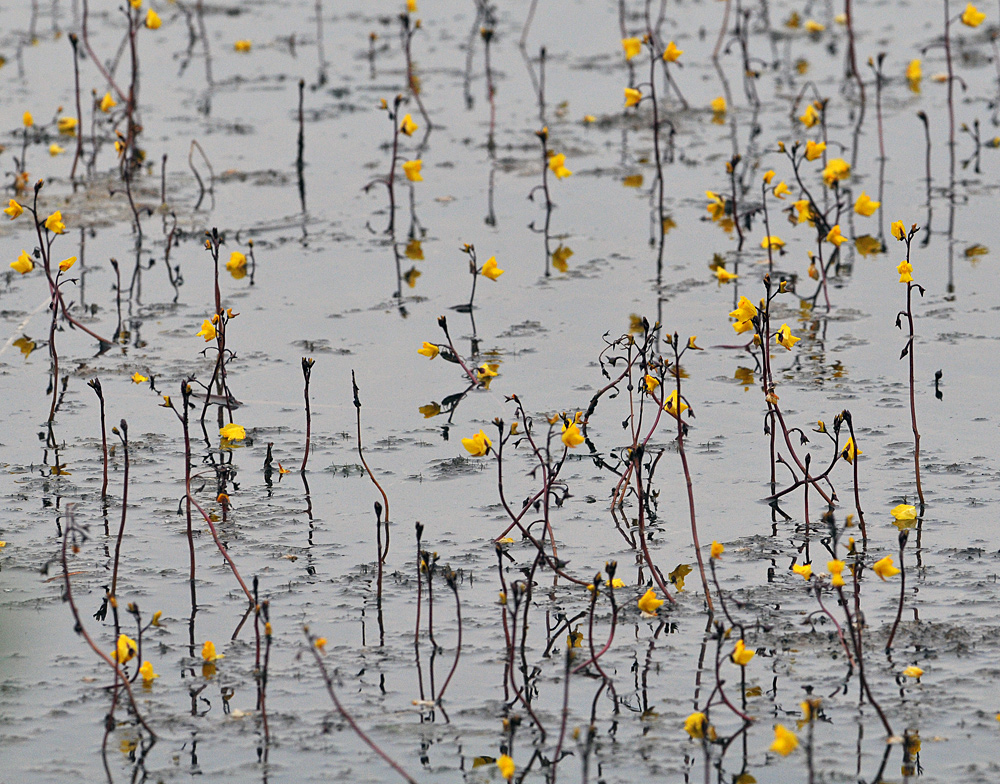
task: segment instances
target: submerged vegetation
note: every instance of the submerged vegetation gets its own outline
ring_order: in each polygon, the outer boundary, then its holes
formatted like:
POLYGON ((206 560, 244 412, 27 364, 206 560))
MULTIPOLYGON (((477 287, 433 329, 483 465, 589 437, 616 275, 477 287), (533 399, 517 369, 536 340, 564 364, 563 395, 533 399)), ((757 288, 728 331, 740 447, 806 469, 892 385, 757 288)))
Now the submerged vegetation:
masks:
POLYGON ((6 484, 0 527, 2 718, 11 774, 26 780, 329 780, 625 782, 642 775, 681 781, 995 781, 1000 696, 992 686, 1000 541, 984 515, 996 492, 989 342, 999 339, 987 296, 997 147, 984 128, 1000 126, 1000 30, 986 9, 935 2, 875 4, 619 0, 564 9, 535 1, 407 0, 379 9, 304 0, 279 6, 156 0, 56 2, 5 11, 0 41, 4 186, 2 322, 6 484))

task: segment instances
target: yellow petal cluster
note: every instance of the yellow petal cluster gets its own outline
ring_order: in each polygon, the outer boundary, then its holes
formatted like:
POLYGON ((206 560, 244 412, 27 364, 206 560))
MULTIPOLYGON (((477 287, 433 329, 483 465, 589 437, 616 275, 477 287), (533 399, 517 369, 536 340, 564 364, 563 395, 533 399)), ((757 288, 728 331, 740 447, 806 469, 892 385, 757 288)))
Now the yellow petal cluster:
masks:
POLYGON ((471 438, 462 438, 462 445, 472 456, 481 457, 487 454, 492 444, 491 439, 485 433, 481 430, 471 438))

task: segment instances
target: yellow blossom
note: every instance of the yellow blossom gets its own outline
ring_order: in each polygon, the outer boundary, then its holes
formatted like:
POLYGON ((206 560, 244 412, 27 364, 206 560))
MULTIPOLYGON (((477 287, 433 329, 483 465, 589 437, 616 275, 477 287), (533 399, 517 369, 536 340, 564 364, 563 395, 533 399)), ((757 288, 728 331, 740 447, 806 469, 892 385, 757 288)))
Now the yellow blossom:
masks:
POLYGON ((797 214, 797 223, 800 224, 808 221, 812 219, 811 205, 809 199, 803 199, 794 202, 793 206, 797 214))
POLYGON ((637 105, 643 97, 641 91, 633 88, 624 88, 625 102, 625 106, 626 108, 637 105))
POLYGON ((924 672, 919 666, 912 665, 905 668, 902 672, 904 676, 912 678, 918 678, 922 676, 924 672))
POLYGON ((746 649, 744 644, 744 640, 740 639, 736 643, 731 656, 732 661, 739 666, 744 667, 750 662, 755 655, 755 651, 746 649))
POLYGON ((159 29, 162 23, 158 14, 151 8, 149 8, 144 23, 147 28, 153 30, 159 29))
POLYGON ((416 160, 407 161, 402 164, 403 171, 408 180, 414 182, 419 182, 423 180, 421 173, 422 163, 422 159, 414 159, 416 160))
POLYGON ((729 313, 730 317, 737 320, 733 325, 734 329, 738 334, 755 329, 752 321, 758 314, 756 307, 745 296, 741 296, 736 310, 729 313))
POLYGON ((725 549, 723 545, 716 541, 713 541, 711 545, 711 559, 719 559, 723 553, 725 549))
POLYGON ((105 113, 109 112, 111 108, 117 106, 117 103, 112 96, 110 92, 106 92, 99 105, 100 110, 105 113))
POLYGON ((831 582, 834 587, 844 587, 844 581, 842 575, 845 565, 843 561, 835 559, 827 562, 827 567, 831 575, 831 582))
POLYGON ((33 270, 35 264, 29 255, 23 249, 17 260, 10 264, 11 268, 23 275, 33 270))
POLYGON ((798 740, 794 733, 793 733, 780 724, 774 726, 775 738, 769 749, 783 756, 790 754, 798 745, 798 740))
POLYGON ((135 372, 131 378, 131 381, 136 384, 140 384, 149 380, 149 378, 145 376, 138 372, 135 372))
POLYGON ((762 180, 766 184, 770 184, 773 179, 775 175, 774 170, 769 170, 764 173, 762 180))
POLYGON ((972 3, 968 3, 961 16, 961 22, 967 26, 972 27, 977 27, 985 20, 986 15, 978 10, 972 3))
POLYGON ((77 124, 77 119, 74 117, 66 116, 58 117, 57 124, 57 128, 60 133, 66 135, 75 135, 77 124))
POLYGON ((844 160, 840 158, 834 158, 829 161, 823 171, 823 178, 825 183, 828 187, 832 187, 834 183, 847 178, 850 174, 850 165, 844 160))
POLYGON ((807 581, 811 579, 812 573, 812 569, 811 564, 802 565, 796 564, 792 566, 792 570, 803 577, 807 581))
POLYGON ((159 675, 155 673, 153 666, 150 661, 144 661, 139 670, 140 675, 142 676, 144 685, 148 686, 152 684, 153 680, 160 677, 159 675))
POLYGON ((624 588, 626 585, 622 578, 616 577, 612 580, 605 581, 605 585, 617 589, 624 588))
POLYGON ((226 263, 226 269, 232 271, 245 268, 247 261, 246 256, 242 253, 238 251, 233 251, 230 256, 230 258, 226 263))
POLYGON ((919 82, 922 78, 922 70, 921 61, 918 59, 911 60, 906 69, 905 74, 908 81, 913 82, 919 82))
POLYGON ((215 646, 212 641, 206 641, 203 645, 201 654, 204 661, 210 663, 225 657, 223 654, 217 654, 215 646))
POLYGON ((30 112, 26 111, 22 117, 22 123, 25 128, 34 126, 33 116, 30 112))
POLYGON ((572 171, 565 167, 565 155, 560 153, 561 154, 552 155, 548 161, 548 166, 553 172, 558 179, 562 179, 571 175, 572 175, 572 171))
POLYGON ((408 13, 417 13, 417 4, 416 0, 407 0, 407 9, 408 13))
POLYGON ((677 417, 690 407, 681 400, 679 410, 678 409, 678 397, 676 389, 666 398, 663 407, 665 411, 673 416, 677 417))
POLYGON ((725 98, 721 96, 714 98, 710 103, 710 107, 715 114, 724 114, 727 110, 727 104, 725 98))
POLYGON ((785 246, 785 242, 780 237, 772 235, 768 235, 763 238, 761 242, 761 247, 766 250, 769 249, 780 249, 785 246))
POLYGON ((314 644, 316 648, 322 652, 325 652, 325 646, 327 643, 327 639, 323 637, 320 637, 315 640, 314 644))
POLYGON ((906 504, 899 504, 890 511, 891 515, 898 521, 906 521, 916 519, 916 510, 915 506, 906 504))
POLYGON ((584 435, 582 435, 578 426, 574 421, 567 425, 563 424, 561 439, 566 447, 574 448, 585 441, 584 435))
POLYGON ((638 607, 644 615, 655 615, 658 608, 664 604, 664 600, 658 598, 656 593, 651 587, 638 601, 638 607))
POLYGON ((162 616, 162 610, 154 611, 151 621, 151 625, 154 627, 160 628, 161 626, 160 620, 162 616))
POLYGON ((400 131, 410 137, 419 127, 412 119, 411 115, 408 112, 403 118, 400 125, 400 131))
POLYGON ((642 39, 635 37, 621 39, 621 43, 627 60, 631 60, 641 52, 642 44, 642 39))
POLYGON ((776 334, 775 339, 778 344, 789 350, 802 339, 792 335, 790 328, 787 324, 783 324, 776 334))
POLYGON ((65 148, 56 143, 52 143, 49 147, 50 156, 54 157, 65 152, 65 148))
POLYGON ((491 439, 481 430, 471 438, 462 438, 462 444, 472 456, 481 457, 487 454, 492 444, 491 439))
POLYGON ((906 240, 906 227, 900 219, 891 223, 890 231, 893 237, 900 241, 906 240))
POLYGON ((662 55, 663 59, 668 62, 676 62, 685 51, 677 48, 674 41, 670 41, 662 55))
POLYGON ((53 232, 55 234, 63 234, 65 231, 65 225, 62 219, 61 211, 56 211, 47 217, 44 224, 46 229, 53 232))
POLYGON ((111 655, 112 659, 121 664, 126 663, 136 656, 138 651, 137 643, 131 638, 124 634, 120 634, 117 641, 116 648, 111 655))
POLYGON ((724 283, 729 282, 738 278, 738 274, 728 272, 724 267, 720 265, 715 269, 715 274, 719 283, 724 283))
POLYGON ((596 122, 597 119, 595 115, 588 114, 583 117, 583 122, 589 124, 596 122))
MULTIPOLYGON (((820 121, 821 116, 814 103, 810 103, 806 108, 804 114, 799 117, 799 119, 806 127, 810 128, 816 125, 820 121)), ((808 160, 814 160, 812 159, 807 156, 808 160)))
POLYGON ((880 202, 871 200, 865 192, 862 192, 854 204, 854 211, 858 214, 867 217, 871 216, 880 207, 880 202))
POLYGON ((77 257, 73 256, 63 260, 59 262, 59 270, 63 272, 67 271, 77 262, 77 257))
POLYGON ((201 328, 196 334, 205 338, 205 342, 208 342, 216 338, 217 331, 212 321, 205 319, 201 328))
POLYGON ((565 273, 568 269, 568 260, 574 253, 571 248, 560 244, 557 249, 552 252, 552 265, 560 272, 565 273))
POLYGON ((684 724, 684 729, 692 738, 699 739, 704 738, 705 726, 707 722, 707 718, 705 714, 701 712, 694 712, 687 717, 684 724))
POLYGON ((220 429, 219 433, 222 438, 228 441, 233 441, 244 440, 246 437, 245 428, 233 423, 229 423, 220 429))
POLYGON ((431 418, 440 414, 441 408, 439 404, 435 402, 418 407, 418 411, 426 418, 431 418))
POLYGON ((821 32, 825 30, 825 25, 810 19, 806 22, 804 26, 808 33, 817 33, 821 32))
POLYGON ((841 456, 850 464, 852 465, 857 456, 864 454, 864 453, 857 449, 853 440, 853 437, 849 437, 841 452, 841 456))
POLYGON ((9 216, 10 220, 13 220, 20 216, 23 212, 23 207, 18 202, 13 199, 9 199, 9 206, 2 211, 9 216))
POLYGON ((777 186, 773 189, 773 194, 776 198, 781 199, 786 195, 790 194, 791 192, 787 185, 784 181, 780 181, 777 186))
POLYGON ((656 378, 650 374, 646 374, 644 378, 644 384, 646 391, 651 393, 660 385, 660 381, 656 378))
POLYGON ((421 348, 418 349, 418 353, 431 359, 435 358, 440 354, 440 349, 438 345, 424 341, 421 348))
POLYGON ((897 272, 900 274, 899 283, 909 283, 913 281, 912 273, 913 269, 912 265, 905 260, 898 265, 897 266, 897 272))
POLYGON ((723 197, 711 191, 706 191, 706 195, 709 200, 707 210, 710 214, 713 223, 726 215, 726 203, 723 197))
POLYGON ((900 573, 900 569, 896 568, 894 565, 892 556, 887 556, 875 562, 872 566, 873 571, 884 581, 888 578, 900 573))
POLYGON ((496 377, 499 366, 497 363, 483 363, 475 369, 475 371, 479 377, 480 381, 491 378, 496 377))
POLYGON ((242 53, 246 53, 250 52, 252 45, 250 40, 242 39, 236 41, 234 45, 234 51, 242 53))
POLYGON ((806 142, 805 155, 806 160, 811 161, 817 160, 822 156, 826 149, 826 142, 814 142, 810 140, 806 142))
POLYGON ((827 241, 838 247, 842 244, 847 241, 847 238, 842 235, 840 225, 836 224, 829 231, 825 238, 827 241))
POLYGON ((504 779, 511 780, 515 772, 516 768, 514 761, 510 756, 503 754, 497 761, 497 766, 504 779))

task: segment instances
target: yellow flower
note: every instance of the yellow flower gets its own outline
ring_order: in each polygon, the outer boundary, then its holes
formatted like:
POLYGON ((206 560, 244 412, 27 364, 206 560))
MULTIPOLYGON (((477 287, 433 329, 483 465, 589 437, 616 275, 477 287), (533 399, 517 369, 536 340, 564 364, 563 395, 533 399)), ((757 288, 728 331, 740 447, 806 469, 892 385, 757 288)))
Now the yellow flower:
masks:
POLYGON ((503 778, 509 781, 514 775, 516 768, 515 764, 512 758, 505 754, 498 759, 496 764, 503 778))
POLYGON ((479 273, 493 281, 497 280, 504 272, 504 270, 499 268, 494 257, 490 257, 483 265, 479 273))
POLYGON ((724 114, 727 110, 727 104, 725 98, 720 96, 710 101, 710 106, 713 112, 717 114, 724 114))
POLYGON ((755 651, 745 649, 744 641, 740 638, 736 643, 733 651, 731 657, 734 663, 744 668, 752 659, 755 655, 755 651))
POLYGON ((154 611, 151 621, 151 625, 160 629, 161 625, 160 620, 162 616, 162 610, 154 611))
POLYGON ((768 170, 763 176, 763 182, 766 184, 770 184, 775 174, 774 170, 768 170))
POLYGON ((891 222, 890 232, 897 240, 901 241, 905 240, 906 234, 906 230, 905 226, 901 220, 891 222))
POLYGON ((638 601, 638 607, 644 615, 655 615, 658 608, 664 604, 664 600, 658 598, 656 593, 651 587, 638 601))
POLYGON ((755 329, 752 321, 758 314, 756 307, 745 296, 741 296, 736 310, 729 313, 730 317, 737 320, 733 325, 734 329, 738 334, 755 329))
POLYGON ((822 24, 813 20, 808 20, 804 26, 807 31, 811 33, 817 33, 821 32, 825 30, 825 25, 822 24))
POLYGON ((677 417, 690 407, 682 401, 680 401, 680 409, 677 408, 678 398, 676 388, 666 399, 663 407, 665 411, 673 416, 677 417))
POLYGON ((216 338, 217 331, 212 321, 205 319, 201 328, 197 333, 197 336, 203 336, 206 343, 216 338))
POLYGON ((826 142, 814 142, 810 140, 806 142, 805 156, 807 161, 813 161, 821 157, 825 151, 826 147, 826 142))
POLYGON ((857 456, 864 454, 859 450, 857 450, 852 436, 850 437, 841 451, 841 456, 850 464, 852 465, 857 456))
POLYGON ((222 438, 228 441, 233 441, 244 440, 246 436, 245 428, 233 423, 229 423, 220 429, 219 433, 222 438))
POLYGON ((880 202, 871 200, 864 191, 854 203, 854 211, 858 214, 867 217, 871 216, 880 206, 880 202))
POLYGON ((212 641, 206 641, 203 645, 201 654, 204 661, 210 663, 225 657, 224 655, 216 653, 216 649, 212 641))
POLYGON ((894 565, 892 556, 887 556, 873 563, 872 570, 884 581, 888 578, 900 573, 900 569, 896 568, 894 565))
POLYGON ((707 718, 705 714, 701 712, 694 712, 685 719, 684 726, 685 731, 693 738, 700 739, 704 737, 705 726, 707 722, 707 718))
POLYGON ((481 430, 471 438, 462 438, 462 444, 472 456, 481 457, 487 454, 492 444, 491 439, 481 430))
POLYGON ((798 740, 794 733, 793 733, 780 724, 774 726, 775 738, 770 750, 787 757, 798 745, 798 740))
POLYGON ((552 265, 560 272, 565 273, 568 269, 568 260, 574 253, 571 248, 560 244, 558 248, 552 253, 552 265))
POLYGON ((421 175, 422 161, 420 158, 415 160, 407 161, 402 164, 402 167, 405 175, 409 181, 415 182, 419 182, 423 180, 421 175))
POLYGON ((724 546, 716 541, 713 541, 711 545, 711 559, 719 559, 725 550, 724 546))
POLYGON ((474 370, 478 376, 480 381, 498 376, 497 370, 500 366, 496 363, 483 363, 474 370))
POLYGON ((33 115, 27 111, 23 113, 22 122, 25 128, 34 126, 33 115))
POLYGON ((110 92, 106 92, 99 105, 100 110, 105 113, 109 112, 111 108, 115 107, 117 103, 112 96, 110 92))
POLYGON ((586 440, 581 433, 578 426, 574 421, 567 425, 563 424, 561 440, 566 447, 574 448, 586 440))
POLYGON ((659 380, 650 374, 646 374, 644 378, 644 383, 646 391, 652 393, 660 384, 659 380))
POLYGON ((625 102, 625 106, 626 108, 637 105, 643 97, 641 91, 633 88, 624 88, 625 102))
POLYGON ((407 0, 407 9, 408 13, 417 13, 417 5, 416 0, 407 0))
POLYGON ((631 60, 641 52, 642 42, 640 38, 634 37, 621 39, 621 43, 627 60, 631 60))
POLYGON ((439 355, 440 349, 438 345, 424 341, 421 348, 418 349, 418 353, 431 359, 433 359, 439 355))
POLYGON ((66 149, 56 143, 52 143, 49 147, 50 156, 54 157, 64 152, 66 149))
POLYGON ((787 324, 783 324, 776 334, 775 339, 778 344, 789 350, 802 339, 796 337, 791 334, 791 331, 787 324))
POLYGON ((779 237, 772 235, 768 235, 763 238, 761 242, 761 247, 766 250, 769 249, 779 249, 785 246, 784 241, 779 237))
POLYGON ((236 52, 245 53, 250 52, 252 45, 250 40, 243 39, 235 41, 234 48, 236 52))
POLYGON ((832 187, 835 182, 845 179, 850 175, 850 165, 844 160, 840 158, 835 158, 828 161, 827 165, 823 171, 823 178, 825 183, 828 187, 832 187))
POLYGON ((780 181, 778 185, 774 187, 773 194, 777 199, 783 199, 784 196, 792 193, 784 181, 780 181))
POLYGON ((131 381, 136 384, 139 384, 147 381, 150 379, 148 377, 144 376, 138 372, 135 372, 131 378, 131 381))
POLYGON ((839 224, 835 224, 824 238, 831 243, 838 247, 842 244, 847 241, 847 238, 842 235, 839 224))
POLYGON ((66 116, 58 117, 57 124, 58 131, 62 134, 67 135, 75 135, 77 124, 77 119, 74 117, 66 116))
POLYGON ((112 659, 121 664, 126 663, 136 656, 138 651, 137 643, 131 638, 124 634, 120 634, 117 641, 116 648, 111 655, 112 659))
POLYGON ((9 216, 10 220, 13 220, 20 216, 23 212, 23 207, 13 199, 9 199, 9 206, 2 211, 9 216))
POLYGON ((138 9, 141 5, 141 0, 130 0, 130 5, 131 3, 132 8, 138 9))
POLYGON ((842 575, 845 565, 843 561, 835 559, 827 562, 827 567, 831 575, 831 582, 834 587, 844 587, 844 581, 842 575))
POLYGON ((793 207, 797 213, 797 223, 800 224, 811 220, 812 218, 811 205, 809 199, 802 199, 793 203, 793 207))
POLYGON ((577 630, 573 630, 567 636, 567 648, 578 648, 582 647, 583 633, 577 630))
POLYGON ((151 8, 148 8, 147 15, 144 23, 147 28, 152 30, 159 29, 162 23, 158 14, 151 8))
POLYGON ((148 686, 152 684, 153 680, 160 677, 159 675, 154 672, 153 665, 148 661, 144 661, 139 670, 140 675, 142 676, 144 685, 148 686))
POLYGON ((678 49, 673 41, 670 41, 667 46, 662 56, 665 61, 670 62, 676 62, 683 53, 683 50, 678 49))
POLYGON ((717 194, 711 191, 706 191, 706 195, 709 200, 707 208, 713 222, 717 221, 726 215, 726 204, 724 198, 717 194))
POLYGON ((67 271, 76 263, 77 257, 73 256, 63 260, 59 262, 59 269, 63 272, 67 271))
POLYGON ((909 283, 913 281, 912 275, 913 269, 912 265, 905 260, 897 266, 897 272, 900 274, 899 283, 909 283))
POLYGON ((605 585, 617 589, 624 588, 626 585, 622 578, 615 577, 613 580, 605 581, 605 585))
POLYGON ((715 274, 719 283, 724 283, 729 282, 738 278, 738 274, 728 272, 725 268, 720 265, 715 269, 715 274))
POLYGON ((548 163, 549 168, 552 170, 558 179, 562 179, 571 175, 572 171, 565 167, 565 154, 558 154, 550 156, 548 163))
POLYGON ((974 4, 968 3, 961 16, 962 23, 970 27, 977 27, 985 20, 986 15, 978 10, 974 4))
POLYGON ((597 119, 595 115, 588 114, 583 117, 583 122, 589 124, 596 122, 597 119))
POLYGON ((903 676, 914 678, 918 678, 922 676, 924 671, 920 667, 912 665, 905 668, 902 672, 903 676))
POLYGON ((916 517, 916 510, 915 506, 906 504, 899 504, 890 511, 891 514, 896 520, 901 521, 914 520, 916 517))
POLYGON ((439 404, 435 402, 418 407, 418 411, 426 418, 431 418, 440 414, 441 408, 439 404))
POLYGON ((33 270, 34 266, 34 263, 31 257, 23 249, 18 259, 10 264, 11 268, 23 275, 33 270))
MULTIPOLYGON (((808 129, 814 126, 820 121, 821 117, 814 103, 810 103, 807 107, 803 115, 798 118, 808 129)), ((813 160, 813 158, 808 158, 808 154, 806 159, 813 160)))
POLYGON ((62 219, 61 211, 56 211, 47 217, 44 224, 45 228, 56 234, 61 234, 65 232, 65 225, 62 219))
POLYGON ((919 82, 922 78, 922 70, 921 61, 918 59, 911 60, 906 69, 905 75, 908 81, 913 82, 919 82))
POLYGON ((226 269, 230 271, 238 270, 243 268, 247 265, 247 260, 245 255, 238 251, 232 251, 230 258, 226 263, 226 269))
POLYGON ((410 137, 419 127, 412 119, 411 115, 408 112, 403 118, 400 125, 400 131, 410 137))
POLYGON ((807 581, 811 579, 812 573, 812 569, 811 564, 801 565, 796 564, 792 566, 792 570, 803 577, 807 581))

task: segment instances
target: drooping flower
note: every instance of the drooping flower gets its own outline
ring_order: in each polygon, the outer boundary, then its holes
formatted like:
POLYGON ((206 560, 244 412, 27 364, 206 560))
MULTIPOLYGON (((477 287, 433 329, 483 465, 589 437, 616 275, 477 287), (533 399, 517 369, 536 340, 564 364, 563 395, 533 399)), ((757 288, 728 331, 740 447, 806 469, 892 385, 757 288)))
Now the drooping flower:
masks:
POLYGON ((875 562, 872 566, 873 571, 884 581, 888 578, 900 573, 901 570, 894 566, 893 556, 886 556, 875 562))
POLYGON ((725 99, 722 95, 713 99, 710 103, 710 107, 715 114, 724 114, 727 110, 727 104, 725 99))
POLYGON ((440 349, 438 345, 425 341, 424 341, 420 349, 418 349, 418 353, 431 359, 435 358, 440 354, 440 349))
POLYGON ((713 541, 711 545, 711 553, 710 555, 712 559, 719 559, 723 553, 725 549, 723 545, 716 541, 713 541))
POLYGON ((565 165, 565 155, 560 153, 561 154, 552 155, 548 161, 548 166, 553 172, 558 179, 562 179, 573 174, 565 165))
POLYGON ((787 324, 783 324, 776 334, 775 339, 778 344, 789 350, 802 339, 792 335, 790 328, 787 324))
POLYGON ((912 678, 918 678, 922 676, 924 672, 919 666, 912 665, 905 668, 902 672, 904 676, 912 678))
POLYGON ((664 600, 659 599, 655 591, 651 587, 638 601, 638 607, 644 616, 654 616, 659 607, 664 604, 664 600))
POLYGON ((832 187, 836 182, 847 178, 850 174, 851 165, 841 158, 830 159, 822 172, 824 182, 828 187, 832 187))
POLYGON ((675 417, 677 417, 690 407, 681 400, 678 411, 678 397, 676 389, 666 398, 663 407, 665 411, 675 417))
POLYGON ((840 225, 836 224, 829 231, 825 238, 827 241, 838 247, 842 244, 847 241, 847 238, 842 235, 840 225))
POLYGON ((145 376, 138 372, 135 372, 131 377, 131 381, 136 384, 140 384, 149 380, 149 378, 145 376))
POLYGON ((410 137, 419 127, 412 119, 411 115, 408 112, 403 118, 400 124, 400 131, 410 137))
POLYGON ((2 211, 8 215, 10 220, 13 220, 20 216, 23 212, 23 207, 18 202, 13 199, 9 199, 9 206, 2 211))
POLYGON ((643 97, 641 91, 636 89, 626 87, 628 88, 624 88, 625 102, 625 106, 626 108, 637 105, 643 97))
POLYGON ((416 160, 407 161, 402 164, 403 171, 408 180, 412 182, 419 182, 423 180, 421 173, 422 163, 422 159, 414 159, 416 160))
POLYGON ((986 15, 978 10, 974 4, 968 3, 961 16, 961 22, 967 26, 972 27, 977 27, 985 20, 986 15))
POLYGON ((462 438, 462 444, 471 455, 478 457, 485 456, 488 452, 492 444, 491 439, 485 433, 481 430, 471 438, 462 438))
POLYGON ((138 647, 136 641, 124 634, 120 634, 117 641, 116 648, 111 655, 112 659, 121 664, 126 663, 136 656, 138 651, 138 647))
POLYGON ((252 46, 251 40, 241 39, 234 42, 234 51, 242 53, 250 53, 252 46))
POLYGON ((497 761, 497 766, 504 779, 511 780, 516 770, 516 766, 512 758, 504 753, 497 761))
POLYGON ((793 571, 801 576, 807 581, 811 579, 812 573, 812 569, 811 564, 802 565, 796 564, 791 567, 793 571))
POLYGON ((667 46, 662 56, 665 61, 670 62, 676 62, 685 51, 677 48, 674 41, 670 41, 667 46))
POLYGON ((144 23, 147 28, 153 30, 159 29, 162 23, 158 14, 151 8, 149 8, 144 23))
POLYGON ((219 431, 221 437, 228 441, 235 441, 244 440, 246 436, 245 428, 233 423, 229 423, 221 428, 219 431))
POLYGON ((731 655, 732 661, 739 666, 744 667, 750 662, 755 655, 755 651, 746 649, 743 639, 739 639, 736 643, 733 651, 731 655))
POLYGON ((827 567, 831 575, 831 582, 834 587, 843 587, 845 583, 842 575, 845 565, 843 561, 836 559, 828 561, 827 567))
POLYGON ((858 214, 869 218, 880 206, 880 202, 871 200, 865 192, 862 192, 854 204, 854 211, 858 214))
POLYGON ((660 381, 656 378, 650 374, 646 374, 644 378, 644 387, 647 392, 651 393, 660 385, 660 381))
POLYGON ((791 192, 787 185, 784 181, 780 181, 777 186, 773 189, 773 195, 780 200, 784 198, 784 196, 790 194, 791 192))
POLYGON ((858 455, 864 454, 863 452, 857 449, 853 440, 853 437, 849 437, 842 450, 841 451, 841 456, 850 464, 852 464, 858 455))
POLYGON ((904 260, 897 267, 897 272, 900 274, 899 283, 909 283, 913 281, 912 273, 913 271, 913 267, 908 261, 904 260))
POLYGON ((203 645, 201 654, 204 661, 210 663, 225 657, 223 654, 217 654, 215 646, 212 641, 208 640, 203 645))
POLYGON ((573 448, 586 441, 575 421, 563 425, 561 439, 565 446, 573 448))
POLYGON ((787 756, 798 747, 798 740, 795 734, 780 724, 774 726, 775 738, 769 749, 783 756, 787 756))
POLYGON ((621 39, 621 43, 627 60, 631 60, 641 52, 642 44, 642 39, 635 37, 621 39))
POLYGON ((785 246, 785 242, 779 237, 774 235, 766 235, 761 242, 761 247, 766 250, 772 249, 779 250, 785 246))
POLYGON ((117 104, 110 92, 106 92, 99 105, 100 110, 105 113, 109 112, 113 107, 117 106, 117 104))
POLYGON ((57 128, 60 133, 66 135, 75 135, 77 124, 77 120, 75 117, 63 116, 58 118, 57 123, 57 128))
POLYGON ((916 510, 915 506, 906 504, 899 504, 890 511, 891 515, 898 521, 906 521, 916 519, 916 510))
POLYGON ((703 738, 707 719, 706 715, 701 712, 694 712, 685 719, 684 728, 692 738, 699 739, 703 738))
POLYGON ((813 218, 810 201, 807 199, 802 199, 793 203, 793 206, 797 214, 797 223, 800 224, 812 220, 813 218))
POLYGON ((17 260, 10 264, 11 268, 23 275, 34 270, 34 263, 31 257, 23 249, 17 260))
POLYGON ((715 274, 720 284, 729 282, 738 278, 738 274, 729 272, 721 265, 715 269, 715 274))
MULTIPOLYGON (((815 103, 810 103, 805 110, 804 114, 799 117, 799 120, 808 128, 815 126, 820 120, 821 116, 816 107, 815 103)), ((813 160, 807 156, 808 160, 813 160)))
POLYGON ((140 675, 142 676, 144 685, 148 686, 152 684, 153 680, 160 677, 154 670, 153 665, 148 660, 143 662, 139 670, 140 675))
POLYGON ((205 319, 201 328, 196 334, 205 338, 205 342, 209 342, 215 338, 217 334, 216 328, 211 320, 205 319))
POLYGON ((59 270, 63 272, 67 271, 75 264, 77 260, 77 256, 73 256, 59 262, 59 270))
POLYGON ((44 224, 46 228, 56 234, 61 234, 65 232, 65 225, 62 219, 61 211, 56 211, 47 217, 44 224))
POLYGON ((906 234, 906 230, 905 226, 901 220, 898 220, 891 223, 890 231, 893 237, 900 241, 905 240, 906 234))
POLYGON ((826 142, 814 142, 810 140, 806 142, 805 155, 806 160, 811 161, 817 160, 822 156, 826 149, 826 142))

